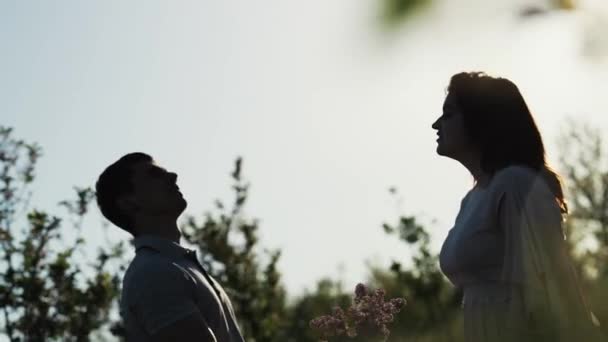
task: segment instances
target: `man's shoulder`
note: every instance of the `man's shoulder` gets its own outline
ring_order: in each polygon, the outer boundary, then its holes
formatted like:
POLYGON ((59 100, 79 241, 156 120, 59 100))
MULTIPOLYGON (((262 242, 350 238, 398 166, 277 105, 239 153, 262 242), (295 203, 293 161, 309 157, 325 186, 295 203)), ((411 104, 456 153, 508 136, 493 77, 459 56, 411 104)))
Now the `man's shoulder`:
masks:
POLYGON ((146 273, 148 271, 152 271, 156 268, 160 267, 161 268, 167 267, 168 261, 159 253, 153 250, 145 248, 142 248, 136 252, 135 256, 131 261, 125 273, 125 278, 142 273, 146 273))
POLYGON ((145 248, 138 250, 134 258, 129 265, 123 278, 123 291, 131 290, 131 288, 145 286, 153 286, 161 284, 184 275, 180 267, 171 259, 151 249, 145 248))
POLYGON ((122 283, 122 290, 121 297, 124 304, 129 305, 139 301, 140 298, 154 296, 160 293, 177 293, 184 292, 184 289, 188 288, 190 280, 186 271, 173 260, 153 251, 145 251, 139 250, 131 262, 124 275, 122 283))

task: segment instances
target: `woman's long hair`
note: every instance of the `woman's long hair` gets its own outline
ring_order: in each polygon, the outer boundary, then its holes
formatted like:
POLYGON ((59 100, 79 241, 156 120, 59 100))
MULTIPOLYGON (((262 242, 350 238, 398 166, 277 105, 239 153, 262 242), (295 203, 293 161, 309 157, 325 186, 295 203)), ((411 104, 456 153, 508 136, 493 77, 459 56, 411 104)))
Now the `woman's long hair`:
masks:
POLYGON ((481 151, 481 167, 483 171, 491 175, 504 168, 513 165, 522 165, 536 170, 542 175, 555 197, 561 211, 564 216, 568 212, 560 176, 549 166, 546 160, 544 146, 540 133, 527 105, 516 85, 508 79, 491 77, 482 72, 463 72, 452 76, 447 92, 454 96, 462 111, 465 128, 471 140, 481 151))

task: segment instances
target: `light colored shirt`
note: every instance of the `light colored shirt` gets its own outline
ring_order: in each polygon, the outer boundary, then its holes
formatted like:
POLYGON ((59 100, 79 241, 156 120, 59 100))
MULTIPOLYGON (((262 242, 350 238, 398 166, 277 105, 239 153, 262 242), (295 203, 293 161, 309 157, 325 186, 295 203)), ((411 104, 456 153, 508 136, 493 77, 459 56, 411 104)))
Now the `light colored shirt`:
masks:
POLYGON ((210 277, 197 260, 195 251, 187 249, 170 240, 149 236, 141 236, 134 239, 136 255, 127 270, 123 279, 123 287, 120 304, 120 312, 125 324, 127 341, 132 342, 149 341, 156 332, 198 311, 218 342, 244 342, 230 301, 220 284, 210 277))

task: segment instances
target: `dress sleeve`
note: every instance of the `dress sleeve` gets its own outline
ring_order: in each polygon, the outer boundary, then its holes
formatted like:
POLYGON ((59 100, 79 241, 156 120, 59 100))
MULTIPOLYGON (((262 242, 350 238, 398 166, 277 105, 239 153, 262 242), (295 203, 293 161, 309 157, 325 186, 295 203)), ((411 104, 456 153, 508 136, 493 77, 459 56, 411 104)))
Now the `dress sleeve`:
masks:
POLYGON ((581 333, 588 334, 592 328, 592 315, 585 304, 570 257, 562 227, 562 216, 558 205, 552 193, 542 178, 531 170, 516 168, 502 173, 499 180, 498 201, 498 215, 499 227, 505 238, 503 268, 501 277, 503 282, 511 284, 521 301, 526 329, 553 333, 557 341, 572 341, 581 333))

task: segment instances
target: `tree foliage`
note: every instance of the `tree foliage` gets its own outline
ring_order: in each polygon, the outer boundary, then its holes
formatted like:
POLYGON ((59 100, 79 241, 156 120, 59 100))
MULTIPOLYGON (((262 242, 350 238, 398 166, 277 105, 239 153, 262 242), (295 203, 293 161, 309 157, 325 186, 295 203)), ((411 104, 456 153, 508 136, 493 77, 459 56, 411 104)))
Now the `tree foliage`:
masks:
MULTIPOLYGON (((324 279, 318 281, 315 290, 294 297, 288 302, 277 266, 280 256, 279 251, 264 251, 259 246, 258 220, 246 217, 244 209, 249 193, 249 184, 242 179, 242 159, 237 159, 232 175, 234 198, 230 208, 220 201, 216 202, 215 210, 204 215, 202 220, 189 215, 181 229, 186 242, 199 247, 202 265, 225 287, 232 301, 247 341, 318 341, 319 336, 308 326, 311 320, 332 310, 334 306, 347 306, 350 302, 352 289, 344 289, 340 280, 324 279)), ((457 317, 461 294, 456 293, 438 269, 437 256, 430 251, 430 238, 426 229, 413 216, 404 216, 394 225, 384 224, 384 231, 395 235, 414 251, 410 267, 394 261, 388 268, 376 267, 371 268, 369 283, 387 290, 387 297, 406 297, 408 303, 393 325, 395 332, 391 340, 415 336, 422 338, 442 326, 446 328, 440 335, 449 339, 454 335, 451 323, 457 317)), ((335 341, 348 340, 343 337, 335 341)))
POLYGON ((384 23, 390 25, 394 25, 398 23, 402 22, 407 18, 414 14, 419 10, 432 3, 434 0, 384 0, 380 3, 382 4, 381 13, 381 17, 384 23))
POLYGON ((259 228, 257 220, 248 218, 244 213, 244 207, 248 198, 249 185, 243 179, 241 175, 242 160, 238 158, 232 173, 233 187, 235 197, 231 206, 227 207, 221 201, 217 201, 215 211, 207 213, 201 221, 189 215, 181 229, 186 241, 198 247, 201 252, 201 263, 226 289, 234 306, 239 322, 247 341, 282 341, 278 335, 284 327, 285 307, 285 292, 277 266, 280 256, 280 251, 260 251, 259 242, 259 228))
POLYGON ((565 179, 566 189, 570 214, 566 225, 568 235, 571 239, 573 254, 576 258, 578 270, 588 294, 588 299, 591 307, 602 323, 603 329, 608 336, 608 308, 608 293, 606 289, 608 285, 608 157, 600 130, 587 123, 579 123, 573 120, 569 120, 558 140, 560 152, 560 169, 565 179))
MULTIPOLYGON (((1 128, 0 134, 0 320, 3 334, 11 341, 88 341, 92 333, 111 324, 110 311, 116 307, 121 275, 109 272, 109 262, 121 259, 123 245, 109 246, 99 252, 86 268, 78 256, 86 241, 81 238, 82 223, 94 194, 90 188, 76 188, 76 199, 59 202, 65 213, 61 218, 30 206, 31 186, 35 176, 36 163, 41 155, 41 147, 13 138, 11 129, 1 128), (65 242, 68 230, 76 232, 77 239, 72 243, 65 242)), ((218 200, 214 208, 199 218, 189 214, 181 228, 186 242, 198 248, 202 264, 226 289, 231 298, 247 341, 266 341, 307 342, 318 341, 319 336, 309 325, 312 319, 331 311, 334 306, 346 307, 350 304, 352 288, 345 288, 340 280, 328 278, 317 281, 314 289, 288 297, 279 272, 280 250, 266 250, 261 247, 259 221, 248 216, 244 209, 249 197, 249 185, 242 177, 242 160, 238 158, 231 176, 234 196, 229 206, 218 200)), ((431 250, 428 227, 415 216, 402 215, 392 223, 382 224, 383 231, 403 242, 404 255, 411 254, 410 259, 396 260, 387 265, 370 265, 368 278, 361 281, 370 286, 384 289, 388 298, 405 297, 407 304, 389 327, 391 334, 389 341, 462 341, 461 295, 443 276, 438 266, 438 255, 431 250)), ((560 138, 560 158, 559 169, 565 181, 571 214, 567 224, 568 235, 591 307, 605 327, 607 323, 608 249, 608 162, 600 130, 571 122, 560 138)), ((113 326, 117 337, 121 336, 120 323, 113 326)), ((340 337, 337 342, 351 340, 340 337)))
POLYGON ((59 203, 67 212, 64 219, 30 206, 31 186, 35 178, 36 163, 42 155, 40 146, 14 138, 12 129, 0 126, 0 302, 1 314, 0 325, 2 333, 11 341, 88 341, 90 334, 108 323, 110 310, 119 290, 119 277, 107 271, 107 263, 123 253, 119 245, 98 252, 95 262, 87 268, 79 262, 76 254, 83 246, 86 240, 79 238, 70 246, 63 246, 66 229, 71 228, 80 232, 82 220, 94 195, 90 188, 76 188, 76 199, 59 203), (72 223, 65 224, 68 217, 72 223))
POLYGON ((372 268, 372 281, 376 286, 386 289, 389 297, 404 297, 408 300, 408 304, 401 314, 397 316, 394 326, 396 336, 421 339, 430 334, 438 341, 452 341, 458 338, 458 334, 452 330, 453 321, 459 318, 462 294, 455 289, 442 274, 438 264, 438 255, 432 252, 430 248, 430 236, 427 230, 415 216, 406 215, 400 217, 394 225, 384 223, 383 227, 386 233, 397 236, 413 254, 407 267, 401 262, 393 261, 388 270, 380 267, 372 268))

